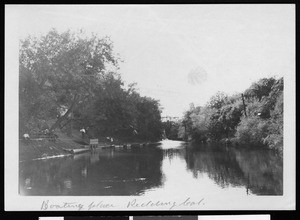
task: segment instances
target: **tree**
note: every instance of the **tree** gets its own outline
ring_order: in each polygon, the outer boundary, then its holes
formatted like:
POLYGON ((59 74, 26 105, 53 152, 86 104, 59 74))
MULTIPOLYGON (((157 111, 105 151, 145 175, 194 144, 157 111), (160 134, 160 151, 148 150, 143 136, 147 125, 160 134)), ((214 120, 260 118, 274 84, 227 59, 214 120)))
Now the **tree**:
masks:
POLYGON ((198 109, 195 109, 194 105, 192 102, 190 105, 190 109, 185 112, 182 120, 181 121, 181 126, 179 128, 178 132, 178 136, 184 140, 186 140, 190 138, 193 133, 193 122, 191 118, 191 116, 195 110, 198 111, 198 109))
POLYGON ((216 109, 220 109, 223 105, 227 103, 228 99, 228 97, 225 93, 218 91, 220 92, 218 92, 210 98, 210 100, 207 105, 208 105, 208 107, 216 109))
POLYGON ((251 85, 250 88, 245 91, 245 93, 244 93, 247 98, 258 98, 259 102, 264 96, 268 96, 272 89, 272 87, 276 81, 277 80, 273 77, 269 78, 263 78, 256 82, 251 85))
POLYGON ((270 121, 270 125, 268 129, 268 135, 264 140, 265 143, 271 148, 276 149, 282 152, 283 148, 283 93, 281 92, 277 99, 274 109, 272 110, 270 114, 271 116, 270 121))
POLYGON ((252 85, 246 92, 252 96, 251 101, 248 106, 248 110, 249 118, 242 118, 240 123, 237 129, 236 135, 237 139, 240 143, 250 143, 260 145, 268 145, 268 147, 282 151, 283 143, 283 77, 277 80, 273 78, 267 79, 262 79, 252 85))
POLYGON ((196 141, 200 142, 205 141, 208 139, 209 135, 209 130, 210 120, 211 116, 215 113, 216 110, 215 109, 211 109, 207 107, 196 107, 194 112, 192 113, 190 117, 191 117, 192 125, 193 129, 192 138, 196 141))
POLYGON ((20 53, 19 57, 20 73, 20 113, 22 110, 22 116, 20 119, 25 127, 32 118, 37 119, 50 119, 54 120, 50 129, 55 129, 70 119, 71 114, 78 109, 80 105, 89 105, 94 97, 96 89, 103 79, 108 65, 118 67, 118 59, 113 54, 113 45, 109 38, 99 38, 96 34, 89 37, 84 36, 84 32, 74 33, 68 31, 60 33, 53 29, 43 36, 39 38, 28 37, 20 42, 20 53))
POLYGON ((163 127, 165 131, 166 137, 171 140, 179 140, 178 131, 179 131, 180 123, 179 123, 175 121, 171 121, 167 120, 169 121, 163 122, 163 127))
POLYGON ((229 138, 229 134, 235 131, 237 125, 239 124, 241 116, 242 116, 242 103, 238 102, 236 102, 236 103, 223 106, 220 111, 220 115, 218 119, 223 131, 225 132, 226 138, 229 138))
POLYGON ((237 128, 236 134, 235 134, 240 143, 244 145, 248 145, 261 146, 265 144, 264 140, 268 135, 269 121, 260 119, 258 116, 251 116, 247 117, 243 117, 240 123, 237 128))
POLYGON ((205 107, 197 106, 190 106, 190 109, 184 114, 181 125, 179 128, 179 133, 181 137, 187 136, 191 137, 193 141, 204 141, 209 138, 212 140, 221 141, 226 137, 226 144, 228 138, 237 143, 249 145, 266 145, 270 148, 282 150, 283 140, 283 78, 278 79, 272 78, 264 78, 254 83, 243 93, 247 99, 247 114, 243 115, 243 103, 239 93, 228 97, 225 93, 219 92, 212 97, 205 107))
POLYGON ((152 140, 156 140, 161 138, 162 131, 161 112, 159 103, 157 100, 147 97, 141 97, 137 105, 138 114, 137 119, 137 131, 139 132, 139 136, 144 139, 152 140))
POLYGON ((92 112, 85 117, 88 117, 91 124, 93 124, 98 131, 98 133, 110 135, 117 135, 121 133, 125 134, 129 137, 135 129, 132 127, 136 127, 136 117, 137 113, 136 106, 138 99, 133 97, 137 96, 139 98, 139 94, 133 94, 130 89, 128 90, 124 89, 123 86, 124 85, 120 77, 114 74, 106 76, 106 79, 98 90, 95 102, 91 109, 92 112))

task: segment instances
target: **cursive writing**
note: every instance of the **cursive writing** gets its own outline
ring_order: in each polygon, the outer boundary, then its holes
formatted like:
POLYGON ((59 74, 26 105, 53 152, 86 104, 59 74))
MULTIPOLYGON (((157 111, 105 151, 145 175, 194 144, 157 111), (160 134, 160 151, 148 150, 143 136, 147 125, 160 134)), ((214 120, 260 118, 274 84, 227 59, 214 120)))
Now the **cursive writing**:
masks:
MULTIPOLYGON (((204 205, 204 198, 197 200, 193 200, 189 197, 185 199, 180 201, 174 201, 170 200, 170 201, 157 200, 139 201, 139 199, 133 199, 129 201, 125 202, 125 208, 123 205, 123 208, 132 209, 138 209, 145 208, 143 209, 154 208, 162 208, 171 210, 174 209, 179 209, 184 207, 193 208, 198 207, 196 206, 204 205)), ((106 202, 102 200, 100 201, 93 201, 85 203, 77 202, 63 202, 55 203, 49 200, 44 200, 41 205, 40 210, 44 211, 59 210, 72 210, 79 211, 86 210, 88 211, 93 210, 97 210, 101 209, 108 210, 112 208, 116 208, 116 204, 106 202)), ((122 208, 122 204, 120 208, 122 208)))
POLYGON ((104 201, 99 201, 101 202, 98 202, 94 203, 96 202, 91 202, 88 206, 88 210, 96 209, 100 208, 101 209, 107 209, 115 207, 113 204, 102 202, 104 201))
POLYGON ((183 201, 184 202, 168 201, 163 201, 157 200, 159 201, 154 201, 150 200, 145 202, 138 202, 137 199, 134 199, 128 202, 126 207, 129 208, 139 208, 158 207, 166 207, 170 209, 171 210, 175 208, 184 207, 192 207, 197 206, 204 205, 204 198, 201 199, 197 201, 192 201, 191 198, 188 198, 183 201))
POLYGON ((84 205, 80 203, 74 202, 63 202, 59 204, 52 204, 48 201, 50 200, 45 200, 47 201, 43 201, 41 206, 41 210, 45 211, 48 210, 58 210, 69 209, 73 209, 81 211, 84 207, 84 205))

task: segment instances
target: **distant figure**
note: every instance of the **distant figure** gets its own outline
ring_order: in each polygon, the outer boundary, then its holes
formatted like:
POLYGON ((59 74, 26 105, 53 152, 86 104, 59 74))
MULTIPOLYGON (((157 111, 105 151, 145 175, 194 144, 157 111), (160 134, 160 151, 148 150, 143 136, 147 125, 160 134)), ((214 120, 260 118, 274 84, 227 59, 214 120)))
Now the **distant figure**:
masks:
POLYGON ((45 135, 49 134, 49 130, 47 129, 45 129, 44 132, 45 135))
POLYGON ((134 126, 130 125, 129 127, 133 129, 132 133, 135 135, 139 134, 138 133, 136 129, 135 130, 134 126))
POLYGON ((29 134, 25 133, 24 135, 23 133, 23 137, 25 140, 29 140, 30 138, 29 134))
POLYGON ((230 141, 227 137, 225 140, 225 144, 226 146, 231 143, 230 142, 230 141))
POLYGON ((111 137, 107 137, 105 138, 111 142, 113 142, 115 140, 111 137))
POLYGON ((80 131, 82 135, 82 139, 84 139, 85 135, 86 132, 84 128, 83 127, 80 131))

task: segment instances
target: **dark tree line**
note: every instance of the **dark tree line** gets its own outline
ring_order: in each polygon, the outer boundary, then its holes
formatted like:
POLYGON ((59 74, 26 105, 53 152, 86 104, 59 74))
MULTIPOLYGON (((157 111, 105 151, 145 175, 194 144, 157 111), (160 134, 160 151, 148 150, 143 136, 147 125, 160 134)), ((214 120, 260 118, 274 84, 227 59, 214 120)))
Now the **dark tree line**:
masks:
POLYGON ((97 35, 87 36, 81 31, 77 33, 69 31, 60 33, 54 29, 40 37, 28 37, 20 41, 19 58, 19 116, 20 134, 37 132, 46 128, 50 130, 63 129, 72 125, 72 129, 88 128, 91 135, 95 137, 104 136, 114 136, 148 140, 158 140, 161 136, 161 112, 159 102, 151 98, 141 96, 135 89, 133 84, 126 87, 118 73, 120 58, 114 53, 112 41, 107 37, 101 38, 97 35))
POLYGON ((280 150, 282 150, 283 142, 283 78, 278 79, 272 78, 264 78, 254 83, 242 94, 237 94, 229 96, 224 93, 220 92, 213 96, 205 106, 197 106, 191 105, 189 110, 185 112, 178 131, 178 136, 184 139, 201 142, 212 141, 224 141, 244 145, 266 146, 280 150))
POLYGON ((168 121, 163 122, 163 125, 165 138, 172 140, 181 140, 183 139, 178 136, 178 130, 180 126, 180 123, 176 121, 166 120, 168 121))

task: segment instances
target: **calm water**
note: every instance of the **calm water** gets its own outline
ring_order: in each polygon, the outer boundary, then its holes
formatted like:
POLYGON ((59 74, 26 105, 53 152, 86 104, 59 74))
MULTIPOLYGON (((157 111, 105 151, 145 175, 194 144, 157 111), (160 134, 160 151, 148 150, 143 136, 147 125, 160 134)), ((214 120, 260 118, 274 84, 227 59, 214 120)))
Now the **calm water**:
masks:
POLYGON ((181 142, 168 140, 156 145, 145 146, 139 149, 127 150, 123 149, 109 150, 98 150, 93 153, 87 153, 73 156, 43 160, 23 162, 20 163, 20 195, 73 195, 77 196, 100 195, 164 195, 168 196, 177 193, 214 193, 218 195, 233 194, 240 194, 244 196, 253 195, 283 195, 283 166, 282 158, 272 151, 266 150, 252 150, 207 146, 195 146, 181 142))

